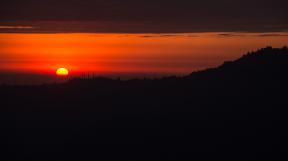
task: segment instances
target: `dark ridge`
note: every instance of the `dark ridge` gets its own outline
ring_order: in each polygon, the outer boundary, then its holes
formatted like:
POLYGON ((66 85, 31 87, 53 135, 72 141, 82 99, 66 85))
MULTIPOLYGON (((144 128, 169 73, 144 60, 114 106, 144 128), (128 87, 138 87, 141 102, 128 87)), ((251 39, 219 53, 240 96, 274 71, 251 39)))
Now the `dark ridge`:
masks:
POLYGON ((288 68, 288 51, 287 47, 279 48, 273 48, 268 46, 268 47, 257 50, 258 51, 249 52, 238 59, 233 61, 227 61, 217 68, 213 68, 201 71, 194 72, 187 76, 181 77, 172 76, 168 77, 164 77, 159 79, 152 79, 148 78, 140 79, 134 79, 126 81, 119 80, 102 77, 82 78, 74 78, 66 84, 79 84, 90 85, 92 84, 97 85, 101 85, 117 83, 127 84, 131 83, 142 82, 142 83, 147 82, 153 83, 165 82, 184 81, 191 80, 190 84, 196 83, 194 84, 202 83, 198 81, 208 80, 212 81, 218 80, 227 83, 224 81, 246 81, 250 82, 257 81, 264 82, 273 80, 282 81, 281 78, 286 78, 286 75, 282 73, 286 73, 288 68))
POLYGON ((253 52, 249 52, 238 59, 233 61, 227 61, 217 68, 213 68, 202 71, 194 72, 185 78, 196 79, 222 79, 222 81, 226 80, 241 81, 258 81, 263 82, 280 79, 278 80, 281 81, 280 77, 281 78, 286 78, 287 69, 288 65, 288 51, 287 47, 279 48, 266 47, 253 52))
POLYGON ((281 154, 281 144, 286 146, 287 136, 287 128, 288 54, 288 47, 278 48, 267 47, 254 52, 249 53, 234 61, 226 62, 219 67, 193 73, 184 77, 168 77, 160 79, 139 79, 124 81, 105 78, 78 78, 62 84, 55 84, 36 86, 0 86, 1 107, 0 112, 1 129, 0 138, 2 144, 18 146, 23 145, 17 156, 13 155, 16 151, 12 153, 1 152, 11 158, 30 154, 34 156, 45 156, 44 160, 109 160, 230 160, 285 160, 281 154), (29 144, 38 145, 58 145, 46 151, 38 148, 30 150, 26 148, 29 144), (64 145, 60 153, 52 153, 51 150, 60 145, 64 145), (97 147, 101 150, 94 150, 87 148, 87 144, 97 147), (267 155, 277 151, 277 155, 267 155), (228 148, 219 148, 223 144, 228 148), (197 151, 186 148, 193 147, 197 151), (268 144, 277 144, 277 146, 272 146, 268 144))

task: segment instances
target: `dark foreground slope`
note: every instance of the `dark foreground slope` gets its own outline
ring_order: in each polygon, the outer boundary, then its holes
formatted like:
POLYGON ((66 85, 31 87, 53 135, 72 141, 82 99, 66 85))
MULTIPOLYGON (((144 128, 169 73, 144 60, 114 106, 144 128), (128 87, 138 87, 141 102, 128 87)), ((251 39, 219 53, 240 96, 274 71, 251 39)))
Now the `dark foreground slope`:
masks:
POLYGON ((281 146, 287 143, 287 126, 288 52, 287 48, 277 49, 268 47, 255 52, 250 53, 235 61, 225 63, 217 68, 193 73, 185 77, 174 77, 152 80, 136 80, 122 81, 103 78, 87 79, 75 79, 63 84, 56 84, 37 86, 0 86, 1 104, 1 143, 11 147, 3 151, 11 157, 17 157, 23 160, 27 157, 36 156, 42 160, 90 160, 92 156, 94 160, 186 160, 190 159, 201 160, 254 160, 258 159, 277 160, 285 160, 281 154, 285 149, 281 146), (28 143, 34 145, 33 150, 27 148, 28 143), (55 145, 50 149, 41 149, 45 147, 55 145), (220 144, 225 145, 225 148, 220 148, 220 144), (87 144, 94 145, 91 149, 87 144), (276 144, 271 146, 266 144, 276 144))

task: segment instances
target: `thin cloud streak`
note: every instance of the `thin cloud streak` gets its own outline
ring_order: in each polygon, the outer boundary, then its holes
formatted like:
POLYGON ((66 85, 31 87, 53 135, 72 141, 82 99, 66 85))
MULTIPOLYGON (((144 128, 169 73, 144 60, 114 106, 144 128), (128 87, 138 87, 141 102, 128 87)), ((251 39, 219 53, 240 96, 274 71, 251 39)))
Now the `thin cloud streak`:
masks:
POLYGON ((252 27, 248 25, 236 26, 225 26, 221 24, 212 24, 201 26, 204 24, 189 24, 183 25, 171 22, 160 22, 153 24, 146 22, 130 22, 98 21, 5 21, 1 22, 0 20, 0 33, 127 33, 158 34, 156 33, 167 34, 164 36, 175 36, 172 34, 179 33, 189 33, 212 32, 224 32, 223 36, 236 36, 240 33, 262 33, 281 32, 285 31, 284 27, 280 25, 276 25, 267 27, 263 26, 259 27, 256 26, 252 27))
POLYGON ((0 26, 0 29, 33 29, 36 27, 30 26, 0 26))

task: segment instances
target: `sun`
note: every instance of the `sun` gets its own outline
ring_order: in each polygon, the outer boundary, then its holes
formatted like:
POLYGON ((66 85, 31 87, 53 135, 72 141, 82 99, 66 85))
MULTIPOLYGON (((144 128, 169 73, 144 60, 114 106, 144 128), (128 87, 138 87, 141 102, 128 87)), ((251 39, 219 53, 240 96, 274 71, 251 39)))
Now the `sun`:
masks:
POLYGON ((56 71, 56 75, 61 76, 68 76, 69 74, 69 73, 68 69, 64 68, 58 68, 56 71))

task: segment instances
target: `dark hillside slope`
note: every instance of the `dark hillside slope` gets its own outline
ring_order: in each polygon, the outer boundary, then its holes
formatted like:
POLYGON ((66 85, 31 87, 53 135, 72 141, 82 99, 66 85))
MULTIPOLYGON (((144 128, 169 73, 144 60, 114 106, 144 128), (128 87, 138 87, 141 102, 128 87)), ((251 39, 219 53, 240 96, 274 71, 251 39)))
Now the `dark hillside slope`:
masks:
MULTIPOLYGON (((261 145, 265 143, 275 143, 284 144, 288 135, 286 131, 287 124, 288 58, 288 48, 279 49, 268 47, 248 54, 237 60, 225 63, 219 67, 193 73, 184 77, 170 77, 158 79, 131 80, 127 81, 115 80, 105 78, 75 79, 63 84, 53 84, 37 86, 0 86, 1 106, 0 110, 1 128, 1 144, 70 144, 96 144, 101 145, 101 153, 87 155, 87 151, 84 155, 78 151, 68 155, 62 154, 70 160, 87 160, 91 158, 103 160, 152 160, 151 158, 162 160, 182 160, 187 146, 206 146, 210 144, 231 144, 233 148, 229 148, 221 152, 217 151, 218 147, 214 147, 212 151, 197 154, 197 151, 189 151, 188 155, 191 159, 202 160, 220 159, 239 160, 255 159, 261 155, 265 159, 276 160, 280 155, 269 155, 264 150, 276 146, 264 146, 256 147, 250 145, 261 145), (103 151, 106 146, 116 148, 112 151, 103 151), (133 148, 123 149, 123 145, 133 145, 133 148), (249 149, 254 153, 244 154, 243 150, 249 149), (158 153, 148 153, 152 148, 158 153), (262 152, 258 154, 256 149, 262 152)), ((22 149, 26 156, 32 152, 26 151, 22 149)), ((51 156, 50 160, 54 160, 55 156, 47 155, 40 156, 51 156)))

